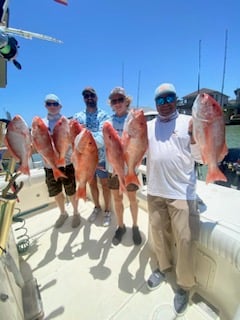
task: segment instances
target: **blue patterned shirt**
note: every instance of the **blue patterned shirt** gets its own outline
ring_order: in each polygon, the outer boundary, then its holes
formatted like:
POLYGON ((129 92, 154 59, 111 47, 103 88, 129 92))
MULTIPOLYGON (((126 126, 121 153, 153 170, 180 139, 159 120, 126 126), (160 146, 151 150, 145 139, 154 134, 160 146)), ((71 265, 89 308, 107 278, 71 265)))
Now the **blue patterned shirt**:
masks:
POLYGON ((77 113, 72 117, 76 119, 77 119, 79 123, 85 126, 92 134, 96 142, 98 149, 99 159, 99 163, 107 161, 106 160, 105 153, 105 149, 102 130, 104 122, 110 119, 110 116, 104 111, 100 109, 98 109, 93 113, 88 112, 85 110, 77 113))

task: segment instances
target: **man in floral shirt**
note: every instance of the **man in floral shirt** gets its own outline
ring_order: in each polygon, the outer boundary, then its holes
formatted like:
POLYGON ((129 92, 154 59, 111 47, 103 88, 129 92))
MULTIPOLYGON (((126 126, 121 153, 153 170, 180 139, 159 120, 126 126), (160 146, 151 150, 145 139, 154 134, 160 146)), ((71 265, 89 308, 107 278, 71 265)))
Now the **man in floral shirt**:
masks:
POLYGON ((99 191, 97 183, 97 177, 98 177, 102 186, 104 202, 105 202, 105 211, 103 221, 103 226, 109 226, 111 221, 110 202, 111 198, 110 193, 108 186, 108 173, 106 169, 106 165, 105 150, 102 129, 103 123, 109 119, 110 117, 106 112, 98 108, 97 104, 98 98, 95 89, 91 87, 86 87, 82 92, 83 98, 87 108, 83 111, 77 113, 73 116, 79 121, 79 123, 88 129, 92 134, 96 142, 98 147, 99 159, 99 164, 95 174, 94 178, 90 184, 90 188, 93 200, 95 207, 93 211, 89 217, 89 222, 94 222, 97 217, 102 211, 99 200, 99 191))

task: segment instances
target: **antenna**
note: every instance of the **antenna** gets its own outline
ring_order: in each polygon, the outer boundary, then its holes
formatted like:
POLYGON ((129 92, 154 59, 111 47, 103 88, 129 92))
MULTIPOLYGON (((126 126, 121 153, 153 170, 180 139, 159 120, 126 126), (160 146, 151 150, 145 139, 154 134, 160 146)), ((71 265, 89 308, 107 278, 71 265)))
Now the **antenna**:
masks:
POLYGON ((227 50, 228 33, 228 31, 226 28, 225 35, 225 44, 224 57, 223 72, 222 84, 221 93, 221 104, 220 104, 222 107, 223 94, 224 86, 225 78, 226 66, 227 50))
POLYGON ((139 71, 138 74, 138 80, 137 95, 137 108, 139 108, 139 99, 140 85, 141 71, 139 71))
POLYGON ((198 58, 199 56, 198 72, 198 94, 200 90, 200 80, 201 66, 201 40, 199 40, 199 53, 198 58))

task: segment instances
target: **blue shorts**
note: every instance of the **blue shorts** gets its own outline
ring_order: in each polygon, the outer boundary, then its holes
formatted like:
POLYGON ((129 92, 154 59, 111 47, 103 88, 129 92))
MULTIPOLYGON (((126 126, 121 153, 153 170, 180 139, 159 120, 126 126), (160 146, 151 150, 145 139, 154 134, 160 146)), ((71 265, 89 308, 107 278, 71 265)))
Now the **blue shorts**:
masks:
POLYGON ((108 178, 108 171, 106 169, 106 163, 104 162, 100 162, 102 163, 98 163, 98 168, 96 169, 95 176, 96 178, 96 176, 100 178, 101 179, 108 178))

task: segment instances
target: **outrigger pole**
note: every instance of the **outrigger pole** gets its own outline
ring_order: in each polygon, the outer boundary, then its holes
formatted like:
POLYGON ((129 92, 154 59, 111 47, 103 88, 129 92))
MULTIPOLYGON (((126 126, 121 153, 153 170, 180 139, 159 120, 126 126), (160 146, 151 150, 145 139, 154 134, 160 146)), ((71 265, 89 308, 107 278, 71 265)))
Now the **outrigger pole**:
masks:
POLYGON ((199 40, 199 52, 198 59, 199 57, 198 66, 198 94, 200 90, 200 80, 201 66, 201 40, 199 40))
POLYGON ((139 99, 140 85, 141 71, 139 70, 138 76, 138 80, 137 95, 137 108, 139 108, 139 99))
POLYGON ((222 84, 221 93, 221 107, 222 105, 223 94, 225 79, 226 67, 227 51, 227 47, 228 35, 228 31, 226 28, 225 35, 225 44, 224 57, 223 72, 222 84))
POLYGON ((124 62, 122 62, 122 86, 124 89, 124 62))

